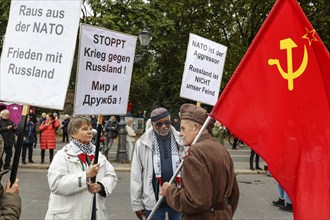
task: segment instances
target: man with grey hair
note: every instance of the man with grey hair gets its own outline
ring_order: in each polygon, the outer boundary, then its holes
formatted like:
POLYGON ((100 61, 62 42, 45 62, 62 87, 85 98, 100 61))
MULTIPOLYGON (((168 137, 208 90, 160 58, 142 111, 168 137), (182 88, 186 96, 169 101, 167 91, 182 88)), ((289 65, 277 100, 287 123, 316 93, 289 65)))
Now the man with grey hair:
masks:
MULTIPOLYGON (((150 113, 152 125, 138 140, 135 145, 131 169, 131 184, 130 188, 132 209, 136 213, 137 217, 141 220, 148 216, 159 198, 159 193, 164 182, 169 181, 180 163, 184 150, 181 140, 177 131, 171 125, 170 115, 167 109, 161 107, 155 109, 150 113)), ((165 214, 167 213, 169 220, 178 220, 182 218, 182 214, 171 209, 165 200, 164 200, 153 217, 154 220, 161 220, 165 219, 165 214)), ((180 173, 174 181, 179 188, 181 185, 180 173)))
POLYGON ((11 169, 11 168, 10 164, 13 152, 13 148, 15 135, 15 131, 17 127, 9 118, 10 118, 10 114, 9 110, 6 109, 1 111, 0 122, 0 133, 3 139, 4 145, 4 151, 0 156, 0 170, 1 170, 3 166, 4 170, 11 169), (4 167, 2 158, 4 153, 6 154, 5 158, 4 167))
POLYGON ((182 105, 180 109, 181 126, 180 135, 183 139, 184 146, 189 146, 188 151, 184 158, 182 180, 183 184, 183 188, 179 188, 169 183, 164 183, 162 188, 161 195, 165 196, 168 203, 174 210, 183 212, 184 215, 183 220, 228 220, 232 219, 237 207, 239 199, 239 190, 232 159, 224 146, 220 145, 211 135, 211 131, 213 127, 213 123, 209 122, 206 129, 202 131, 200 130, 208 117, 207 110, 188 103, 182 105), (195 144, 194 141, 199 131, 201 135, 195 144))

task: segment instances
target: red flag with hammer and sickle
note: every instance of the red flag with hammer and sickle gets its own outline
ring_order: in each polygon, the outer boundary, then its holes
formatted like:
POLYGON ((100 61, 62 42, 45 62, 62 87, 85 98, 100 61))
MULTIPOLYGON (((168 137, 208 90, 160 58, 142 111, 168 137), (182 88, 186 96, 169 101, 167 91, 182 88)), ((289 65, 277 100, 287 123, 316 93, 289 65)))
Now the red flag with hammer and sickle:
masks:
POLYGON ((278 0, 236 70, 210 115, 225 125, 233 134, 241 139, 265 160, 272 175, 286 191, 292 201, 295 219, 330 219, 330 116, 330 54, 309 21, 296 0, 278 0))

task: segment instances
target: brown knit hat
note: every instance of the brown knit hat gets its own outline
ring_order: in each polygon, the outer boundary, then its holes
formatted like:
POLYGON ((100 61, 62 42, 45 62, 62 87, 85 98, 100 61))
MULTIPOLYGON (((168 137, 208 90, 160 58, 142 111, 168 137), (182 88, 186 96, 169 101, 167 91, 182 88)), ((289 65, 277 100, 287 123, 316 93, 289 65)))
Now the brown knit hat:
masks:
MULTIPOLYGON (((198 124, 203 125, 206 120, 208 116, 208 114, 206 110, 193 104, 185 103, 187 104, 183 104, 180 109, 180 116, 181 120, 184 119, 191 120, 198 123, 198 124)), ((208 130, 212 130, 213 126, 213 124, 212 119, 207 128, 208 130)))

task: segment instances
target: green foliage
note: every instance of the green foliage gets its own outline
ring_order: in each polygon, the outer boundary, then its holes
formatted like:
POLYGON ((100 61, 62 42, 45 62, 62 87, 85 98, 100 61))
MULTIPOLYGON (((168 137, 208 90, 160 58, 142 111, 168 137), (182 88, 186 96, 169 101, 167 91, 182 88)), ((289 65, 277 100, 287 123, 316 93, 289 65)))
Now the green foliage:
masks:
POLYGON ((306 15, 314 28, 322 40, 328 50, 329 50, 330 46, 330 37, 329 33, 330 25, 330 4, 329 0, 320 0, 316 1, 304 0, 299 0, 300 4, 306 15))
MULTIPOLYGON (((221 91, 229 80, 274 4, 276 0, 223 0, 219 1, 211 0, 151 0, 147 1, 141 0, 85 0, 85 6, 82 10, 81 22, 138 36, 145 23, 153 37, 147 54, 138 62, 134 64, 133 74, 130 91, 130 99, 133 104, 133 115, 145 110, 148 116, 152 109, 159 106, 163 106, 176 116, 182 103, 191 101, 180 98, 179 96, 187 46, 190 32, 222 44, 228 47, 221 87, 221 91)), ((313 0, 298 0, 301 6, 315 29, 328 49, 330 45, 329 25, 330 21, 330 7, 329 0, 313 0)), ((0 35, 4 36, 9 13, 10 1, 6 0, 0 0, 0 35)), ((71 78, 70 86, 74 86, 76 70, 76 59, 75 57, 71 78)), ((142 49, 138 43, 135 54, 142 54, 142 49)), ((3 49, 1 41, 0 49, 3 49)))
POLYGON ((0 54, 1 54, 3 46, 3 42, 6 29, 8 21, 9 15, 10 5, 10 1, 6 0, 0 0, 0 34, 0 54))

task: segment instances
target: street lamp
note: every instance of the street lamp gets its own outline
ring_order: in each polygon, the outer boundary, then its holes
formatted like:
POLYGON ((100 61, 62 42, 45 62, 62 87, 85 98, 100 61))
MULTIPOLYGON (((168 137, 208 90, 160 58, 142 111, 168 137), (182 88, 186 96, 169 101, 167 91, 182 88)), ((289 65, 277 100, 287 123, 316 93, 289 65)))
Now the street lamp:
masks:
MULTIPOLYGON (((126 137, 127 134, 125 126, 126 126, 125 120, 125 116, 123 115, 121 116, 120 117, 120 121, 118 124, 119 128, 118 135, 118 147, 116 157, 116 161, 120 163, 123 163, 127 161, 126 137)), ((135 63, 141 61, 143 57, 146 53, 149 46, 150 40, 153 38, 147 28, 146 24, 144 24, 144 27, 138 36, 139 38, 140 44, 142 48, 142 54, 135 55, 134 62, 135 63)))
POLYGON ((150 33, 147 28, 146 24, 145 23, 143 29, 139 34, 139 40, 142 47, 144 51, 149 47, 149 44, 152 38, 151 34, 150 33))
POLYGON ((139 54, 135 55, 135 57, 134 62, 136 63, 142 60, 143 56, 145 55, 150 43, 152 36, 150 32, 149 32, 147 27, 145 23, 144 26, 142 30, 139 34, 138 36, 140 44, 142 48, 142 54, 139 54))
POLYGON ((120 121, 118 124, 119 128, 118 133, 118 145, 116 157, 116 161, 120 163, 124 163, 126 162, 128 157, 127 153, 126 144, 126 137, 127 133, 126 129, 125 116, 123 115, 120 116, 120 121))

